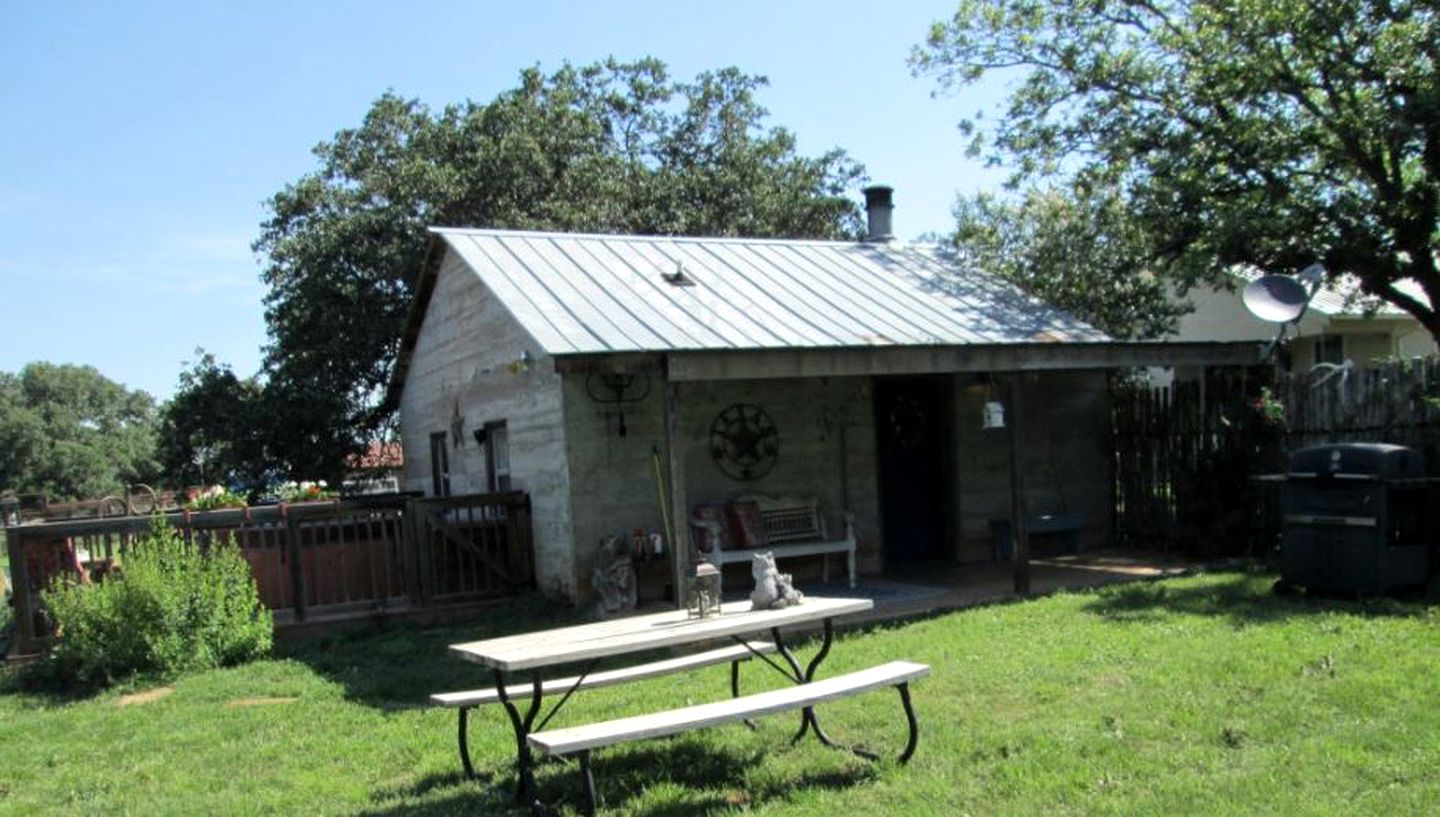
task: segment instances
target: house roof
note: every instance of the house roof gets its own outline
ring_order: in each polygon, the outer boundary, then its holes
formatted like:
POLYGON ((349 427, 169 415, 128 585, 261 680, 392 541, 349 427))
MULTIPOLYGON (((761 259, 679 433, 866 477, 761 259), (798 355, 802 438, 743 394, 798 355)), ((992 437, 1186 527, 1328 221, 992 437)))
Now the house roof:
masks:
POLYGON ((347 458, 346 465, 350 470, 377 470, 398 469, 404 466, 403 446, 399 441, 382 442, 378 441, 370 443, 364 451, 347 458))
POLYGON ((378 413, 398 407, 420 330, 447 251, 457 254, 558 366, 584 363, 590 357, 663 354, 670 379, 691 380, 761 377, 1118 367, 1167 363, 1200 365, 1255 362, 1259 349, 1251 343, 1120 341, 992 276, 960 267, 953 257, 938 248, 917 245, 801 240, 599 235, 432 227, 434 237, 417 279, 392 378, 378 413), (765 352, 768 366, 747 353, 765 352))
POLYGON ((964 270, 938 249, 914 245, 774 239, 731 239, 594 235, 471 229, 437 228, 432 231, 468 264, 546 353, 557 356, 601 353, 992 344, 1028 344, 1110 341, 1104 333, 1028 295, 1005 281, 976 271, 964 270))

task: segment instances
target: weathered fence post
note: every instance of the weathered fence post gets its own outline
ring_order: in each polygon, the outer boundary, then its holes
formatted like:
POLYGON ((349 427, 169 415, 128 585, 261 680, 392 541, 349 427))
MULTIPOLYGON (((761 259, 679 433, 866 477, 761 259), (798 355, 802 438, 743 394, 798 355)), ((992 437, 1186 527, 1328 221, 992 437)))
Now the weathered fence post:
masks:
POLYGON ((421 499, 410 499, 406 505, 406 522, 404 526, 411 545, 407 550, 407 566, 413 566, 412 573, 414 581, 411 591, 412 599, 417 606, 426 606, 429 600, 430 570, 430 561, 429 534, 421 499))
POLYGON ((284 524, 283 528, 286 538, 286 547, 291 559, 292 605, 296 621, 304 621, 306 616, 306 606, 305 593, 306 585, 302 560, 302 552, 299 530, 296 526, 294 517, 289 513, 290 509, 282 504, 280 511, 284 524))
POLYGON ((14 652, 21 655, 29 654, 35 650, 36 635, 34 631, 34 611, 31 603, 33 594, 28 573, 28 566, 22 537, 17 528, 11 528, 6 531, 7 547, 10 565, 15 622, 17 640, 14 652))

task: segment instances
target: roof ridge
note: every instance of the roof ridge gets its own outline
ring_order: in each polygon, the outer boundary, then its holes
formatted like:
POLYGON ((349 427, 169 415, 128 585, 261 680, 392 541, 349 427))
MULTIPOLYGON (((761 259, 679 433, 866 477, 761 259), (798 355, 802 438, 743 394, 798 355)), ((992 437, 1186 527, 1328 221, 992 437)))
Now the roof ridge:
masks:
POLYGON ((497 237, 559 238, 589 240, 695 243, 725 243, 752 244, 767 243, 801 245, 843 246, 847 247, 866 246, 881 249, 916 249, 923 250, 939 248, 935 243, 918 241, 911 242, 897 240, 886 242, 875 242, 860 240, 770 237, 671 235, 655 235, 624 233, 601 233, 466 227, 431 225, 426 230, 437 235, 457 235, 497 237))

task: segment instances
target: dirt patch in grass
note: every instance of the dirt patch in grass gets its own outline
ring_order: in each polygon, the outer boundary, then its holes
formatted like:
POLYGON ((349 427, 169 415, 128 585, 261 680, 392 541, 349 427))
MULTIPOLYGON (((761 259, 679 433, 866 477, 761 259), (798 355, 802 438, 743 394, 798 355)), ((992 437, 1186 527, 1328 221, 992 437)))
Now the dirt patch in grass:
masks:
POLYGON ((174 687, 168 686, 122 696, 116 699, 116 707, 124 707, 149 703, 163 698, 174 692, 174 687))
POLYGON ((252 697, 248 698, 234 699, 225 703, 225 708, 232 708, 258 706, 286 704, 293 703, 299 700, 299 697, 252 697))

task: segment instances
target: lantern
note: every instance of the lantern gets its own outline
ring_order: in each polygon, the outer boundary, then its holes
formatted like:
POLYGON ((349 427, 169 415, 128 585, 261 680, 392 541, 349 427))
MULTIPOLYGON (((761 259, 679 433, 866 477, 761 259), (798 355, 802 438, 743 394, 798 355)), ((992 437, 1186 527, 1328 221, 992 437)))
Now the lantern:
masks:
POLYGON ((721 614, 721 578, 719 569, 711 563, 701 563, 696 567, 694 576, 689 579, 687 597, 687 616, 693 618, 704 618, 721 614))
POLYGON ((1003 429, 1005 426, 1004 411, 1004 407, 1002 403, 997 401, 989 401, 984 404, 982 419, 982 429, 1003 429))

